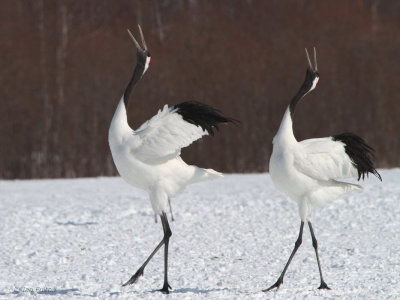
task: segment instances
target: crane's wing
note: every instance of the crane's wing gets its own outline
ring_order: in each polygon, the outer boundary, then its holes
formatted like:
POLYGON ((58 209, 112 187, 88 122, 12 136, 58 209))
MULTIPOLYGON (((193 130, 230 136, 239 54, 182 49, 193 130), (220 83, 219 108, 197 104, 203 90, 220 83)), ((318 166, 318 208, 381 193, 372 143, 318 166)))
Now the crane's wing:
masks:
POLYGON ((335 141, 331 136, 326 138, 320 138, 305 140, 299 143, 299 147, 295 154, 294 161, 294 165, 296 169, 306 175, 319 180, 326 180, 344 178, 357 177, 357 169, 348 155, 345 150, 345 144, 340 141, 335 141))
POLYGON ((207 105, 194 101, 186 102, 170 107, 166 105, 153 117, 140 126, 134 133, 139 140, 132 149, 132 153, 137 158, 147 163, 158 163, 180 155, 180 150, 205 135, 210 134, 214 135, 214 129, 218 129, 218 123, 232 122, 232 119, 226 118, 220 115, 218 111, 207 105))

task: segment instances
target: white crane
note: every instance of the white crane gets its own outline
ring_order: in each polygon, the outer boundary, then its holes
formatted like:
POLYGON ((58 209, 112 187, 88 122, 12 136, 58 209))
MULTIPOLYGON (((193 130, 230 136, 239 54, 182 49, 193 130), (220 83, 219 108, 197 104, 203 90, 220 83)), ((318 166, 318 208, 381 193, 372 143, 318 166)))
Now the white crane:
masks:
POLYGON ((345 133, 329 137, 310 139, 298 142, 293 133, 292 120, 297 102, 315 88, 319 81, 319 75, 317 67, 316 51, 314 47, 314 69, 311 63, 307 50, 306 54, 310 66, 307 70, 304 82, 286 110, 277 133, 273 140, 273 151, 270 159, 269 170, 271 178, 276 188, 287 195, 298 204, 301 221, 299 234, 292 252, 277 282, 263 291, 269 291, 274 288, 278 288, 282 284, 285 273, 292 259, 302 242, 302 237, 304 222, 307 221, 312 239, 312 244, 315 250, 321 283, 318 289, 330 289, 323 279, 317 247, 317 242, 310 219, 313 206, 324 205, 346 193, 353 190, 362 191, 362 186, 336 180, 343 178, 363 178, 371 172, 381 180, 381 177, 374 167, 371 158, 373 149, 365 143, 363 139, 351 133, 345 133))
POLYGON ((155 253, 164 245, 164 283, 161 292, 169 293, 170 286, 168 282, 168 251, 169 239, 172 234, 166 214, 169 198, 175 195, 182 190, 189 184, 219 177, 223 175, 211 169, 205 169, 186 164, 180 157, 181 148, 186 147, 196 140, 207 134, 214 134, 214 129, 218 129, 218 123, 234 122, 234 120, 221 116, 218 111, 207 105, 195 101, 181 103, 171 107, 166 106, 153 117, 140 126, 136 131, 132 130, 128 124, 127 117, 127 109, 130 95, 134 86, 141 78, 151 64, 151 57, 146 45, 141 28, 139 27, 143 48, 139 44, 128 29, 128 31, 137 49, 137 63, 130 81, 117 107, 109 129, 109 143, 113 159, 119 173, 126 182, 149 193, 151 204, 155 213, 160 216, 163 228, 164 236, 162 240, 139 269, 123 286, 135 283, 143 273, 144 269, 155 253))

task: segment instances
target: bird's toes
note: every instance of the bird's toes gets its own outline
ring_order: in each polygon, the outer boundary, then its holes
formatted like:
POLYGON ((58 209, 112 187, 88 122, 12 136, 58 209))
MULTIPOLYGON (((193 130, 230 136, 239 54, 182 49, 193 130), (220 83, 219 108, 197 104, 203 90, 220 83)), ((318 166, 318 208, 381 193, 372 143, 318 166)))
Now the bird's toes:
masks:
POLYGON ((141 267, 127 282, 122 285, 123 286, 131 285, 132 284, 136 282, 140 276, 144 276, 143 275, 144 270, 141 267))
POLYGON ((169 294, 169 289, 173 289, 172 288, 168 283, 164 283, 164 284, 163 288, 158 291, 160 291, 164 294, 169 294))
POLYGON ((158 290, 164 294, 169 294, 170 293, 168 288, 164 289, 166 288, 161 288, 163 289, 158 290))
POLYGON ((318 289, 325 289, 330 290, 330 289, 324 281, 322 281, 318 289))
POLYGON ((278 290, 280 286, 283 282, 283 279, 279 278, 275 284, 270 287, 261 291, 266 292, 267 292, 275 288, 278 290))

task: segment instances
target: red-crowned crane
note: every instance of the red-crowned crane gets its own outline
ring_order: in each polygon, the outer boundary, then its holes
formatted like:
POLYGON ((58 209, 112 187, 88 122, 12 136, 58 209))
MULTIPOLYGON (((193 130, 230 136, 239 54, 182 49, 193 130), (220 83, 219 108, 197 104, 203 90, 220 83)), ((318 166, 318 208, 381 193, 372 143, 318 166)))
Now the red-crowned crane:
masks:
POLYGON ((323 279, 318 253, 317 242, 310 219, 313 206, 323 206, 351 190, 362 191, 362 186, 339 181, 336 179, 353 178, 364 179, 365 175, 372 173, 381 180, 381 176, 374 167, 371 158, 373 149, 365 143, 363 139, 351 133, 345 133, 329 137, 310 139, 298 142, 295 137, 293 131, 292 120, 296 105, 305 95, 313 90, 319 82, 319 75, 317 67, 316 51, 314 47, 314 67, 313 67, 306 48, 306 53, 309 65, 307 69, 304 82, 286 110, 277 133, 273 139, 273 151, 270 159, 269 170, 271 178, 276 188, 287 195, 298 204, 301 221, 299 234, 292 252, 277 282, 264 291, 269 291, 280 286, 283 282, 284 275, 292 259, 302 242, 302 237, 304 222, 308 223, 317 260, 320 278, 320 284, 319 289, 330 289, 323 279))
POLYGON ((132 130, 128 124, 127 117, 127 109, 130 95, 134 86, 142 77, 151 64, 151 55, 147 48, 140 25, 139 27, 143 48, 138 43, 128 29, 128 32, 137 49, 137 63, 130 81, 117 107, 109 129, 109 143, 113 159, 120 175, 128 183, 149 193, 151 204, 155 213, 160 216, 163 229, 164 237, 139 269, 123 286, 135 283, 143 273, 145 267, 159 249, 164 245, 164 283, 161 292, 169 293, 170 286, 168 282, 168 248, 171 231, 166 214, 169 198, 181 191, 189 184, 219 177, 223 175, 211 169, 205 169, 186 164, 180 157, 181 148, 188 146, 193 142, 205 135, 209 134, 213 135, 219 123, 233 122, 235 120, 223 116, 216 110, 208 105, 193 101, 181 103, 171 107, 166 106, 153 117, 142 125, 136 130, 132 130))

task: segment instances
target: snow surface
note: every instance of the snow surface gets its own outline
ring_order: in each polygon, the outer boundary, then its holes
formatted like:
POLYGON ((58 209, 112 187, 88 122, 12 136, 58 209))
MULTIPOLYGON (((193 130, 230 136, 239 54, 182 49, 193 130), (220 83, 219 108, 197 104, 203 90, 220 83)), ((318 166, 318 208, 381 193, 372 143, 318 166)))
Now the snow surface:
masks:
POLYGON ((296 205, 273 187, 268 174, 248 175, 228 175, 221 179, 192 185, 172 201, 176 222, 171 222, 172 236, 170 241, 169 282, 173 289, 170 295, 163 295, 157 291, 163 284, 163 250, 154 257, 137 283, 127 287, 120 287, 139 267, 162 238, 162 228, 160 220, 156 225, 147 194, 128 185, 119 178, 96 178, 69 180, 0 181, 0 224, 1 228, 0 265, 0 299, 11 297, 49 299, 137 298, 142 299, 309 299, 315 298, 366 299, 400 299, 400 169, 381 170, 383 184, 373 177, 364 182, 365 193, 353 193, 335 201, 328 207, 314 212, 312 221, 319 244, 320 257, 325 280, 332 290, 318 290, 319 278, 316 260, 308 228, 304 230, 303 243, 288 270, 280 290, 266 293, 260 291, 275 283, 287 260, 297 238, 300 221, 296 205))

